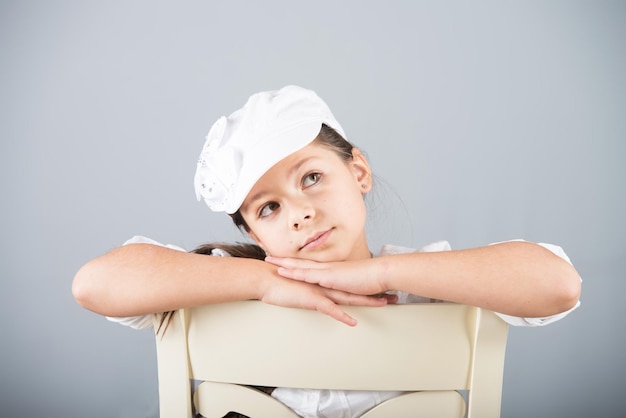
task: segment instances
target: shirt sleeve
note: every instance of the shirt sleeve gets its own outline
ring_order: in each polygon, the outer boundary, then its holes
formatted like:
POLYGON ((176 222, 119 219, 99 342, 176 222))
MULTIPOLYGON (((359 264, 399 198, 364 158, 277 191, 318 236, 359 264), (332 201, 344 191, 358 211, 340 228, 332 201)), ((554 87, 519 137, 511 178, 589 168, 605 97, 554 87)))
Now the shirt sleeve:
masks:
MULTIPOLYGON (((155 328, 155 322, 159 320, 161 313, 154 313, 156 314, 151 314, 127 317, 106 317, 109 321, 121 324, 122 325, 128 326, 134 329, 138 329, 155 328)), ((173 245, 169 245, 163 244, 149 238, 142 236, 135 236, 126 241, 123 245, 136 244, 150 244, 185 252, 183 248, 173 245)))
MULTIPOLYGON (((580 306, 580 299, 571 309, 548 317, 535 317, 529 318, 517 317, 496 312, 495 313, 506 322, 511 325, 514 326, 535 327, 548 325, 565 317, 580 306)), ((545 248, 566 261, 571 265, 571 261, 563 249, 559 246, 553 244, 543 243, 536 243, 545 248)), ((522 241, 521 239, 516 241, 522 241)))

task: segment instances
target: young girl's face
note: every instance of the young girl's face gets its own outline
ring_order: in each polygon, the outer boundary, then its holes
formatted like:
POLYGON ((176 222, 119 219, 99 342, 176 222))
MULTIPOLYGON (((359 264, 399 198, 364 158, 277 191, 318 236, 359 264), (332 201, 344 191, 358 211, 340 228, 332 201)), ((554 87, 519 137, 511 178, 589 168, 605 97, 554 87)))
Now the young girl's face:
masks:
POLYGON ((250 236, 271 256, 309 259, 317 261, 336 261, 369 258, 370 254, 366 241, 365 228, 366 213, 363 196, 371 187, 371 171, 363 155, 354 148, 352 160, 345 162, 334 150, 314 142, 283 159, 264 174, 253 187, 240 208, 240 212, 249 228, 250 236))

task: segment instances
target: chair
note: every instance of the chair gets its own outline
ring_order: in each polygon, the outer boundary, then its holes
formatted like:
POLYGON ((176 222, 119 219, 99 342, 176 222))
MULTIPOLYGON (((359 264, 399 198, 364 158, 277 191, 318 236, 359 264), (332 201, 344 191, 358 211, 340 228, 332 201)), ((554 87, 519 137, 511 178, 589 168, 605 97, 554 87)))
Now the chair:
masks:
POLYGON ((362 418, 417 417, 494 418, 500 416, 500 411, 504 358, 508 326, 492 312, 468 306, 448 303, 393 305, 382 307, 341 307, 360 322, 356 327, 349 327, 317 312, 271 306, 258 301, 242 301, 178 310, 165 332, 156 335, 161 418, 188 418, 193 416, 191 379, 202 381, 193 395, 194 409, 207 418, 220 418, 232 410, 251 417, 296 418, 296 414, 269 395, 243 385, 366 390, 396 390, 413 392, 383 402, 364 414, 362 418), (457 391, 465 391, 467 400, 457 391))

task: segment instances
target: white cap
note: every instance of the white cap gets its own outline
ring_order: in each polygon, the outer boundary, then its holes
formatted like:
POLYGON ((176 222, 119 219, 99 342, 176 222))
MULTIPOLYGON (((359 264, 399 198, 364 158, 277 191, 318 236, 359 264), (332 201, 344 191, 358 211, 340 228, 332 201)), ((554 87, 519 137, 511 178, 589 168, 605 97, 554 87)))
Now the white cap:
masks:
POLYGON ((295 86, 288 86, 279 90, 258 93, 251 96, 243 107, 229 116, 218 119, 210 129, 198 161, 194 184, 198 200, 204 199, 210 209, 217 212, 224 211, 230 214, 237 212, 248 193, 263 174, 281 160, 312 142, 320 132, 322 124, 326 124, 346 139, 343 130, 323 100, 312 91, 295 86))

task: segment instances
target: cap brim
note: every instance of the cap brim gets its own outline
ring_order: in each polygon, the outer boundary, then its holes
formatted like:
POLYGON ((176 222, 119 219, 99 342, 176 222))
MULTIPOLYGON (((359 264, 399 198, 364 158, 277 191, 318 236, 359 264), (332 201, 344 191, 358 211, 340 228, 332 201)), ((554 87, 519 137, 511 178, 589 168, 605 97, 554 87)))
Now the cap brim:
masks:
POLYGON ((318 119, 302 123, 270 138, 266 138, 253 146, 246 150, 237 187, 234 191, 232 197, 225 209, 227 213, 232 214, 237 212, 252 188, 265 173, 275 165, 288 156, 310 144, 318 135, 321 129, 322 122, 318 119))

